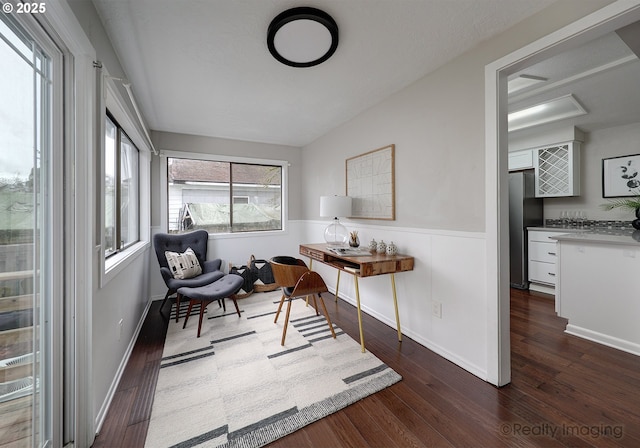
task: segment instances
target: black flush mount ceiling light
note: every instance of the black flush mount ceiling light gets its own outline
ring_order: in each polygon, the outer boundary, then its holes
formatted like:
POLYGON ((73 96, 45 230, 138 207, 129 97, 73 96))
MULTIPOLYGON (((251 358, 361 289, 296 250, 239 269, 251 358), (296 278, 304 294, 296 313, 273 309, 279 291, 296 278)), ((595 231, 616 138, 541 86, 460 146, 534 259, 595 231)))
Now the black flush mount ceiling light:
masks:
POLYGON ((270 53, 281 63, 294 67, 311 67, 319 64, 330 58, 336 50, 338 45, 338 28, 336 23, 330 15, 318 9, 309 7, 297 7, 285 11, 274 18, 268 29, 267 42, 270 53))

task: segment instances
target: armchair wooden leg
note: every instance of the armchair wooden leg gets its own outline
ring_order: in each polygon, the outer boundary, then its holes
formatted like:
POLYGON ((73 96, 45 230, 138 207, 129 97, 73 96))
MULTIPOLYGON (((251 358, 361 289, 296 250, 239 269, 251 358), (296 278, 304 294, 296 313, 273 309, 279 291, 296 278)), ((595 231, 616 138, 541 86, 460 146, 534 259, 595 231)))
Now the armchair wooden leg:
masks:
POLYGON ((201 304, 200 308, 199 319, 197 335, 198 339, 200 337, 201 327, 202 324, 204 311, 208 303, 203 301, 201 301, 200 304, 201 304))
POLYGON ((160 307, 159 311, 162 315, 162 310, 166 303, 169 297, 174 291, 173 291, 169 289, 166 294, 160 307))
POLYGON ((285 299, 285 295, 283 294, 280 301, 277 311, 274 321, 274 323, 277 323, 277 320, 281 311, 285 299))
POLYGON ((281 345, 284 346, 288 324, 290 314, 292 298, 288 298, 288 304, 286 313, 285 320, 281 342, 281 345))
POLYGON ((180 321, 179 320, 179 318, 180 304, 181 294, 177 293, 176 296, 176 322, 180 321))
POLYGON ((190 300, 189 303, 186 316, 185 315, 185 319, 183 323, 183 329, 185 328, 192 309, 192 307, 195 302, 195 300, 190 300))
POLYGON ((336 335, 328 313, 323 299, 320 293, 318 296, 320 298, 320 302, 323 309, 324 314, 329 326, 331 332, 334 339, 336 338, 336 335))
MULTIPOLYGON (((235 294, 229 297, 232 299, 232 300, 236 309, 238 316, 241 317, 241 313, 238 306, 236 299, 236 295, 235 294)), ((224 299, 223 300, 224 302, 224 299)))

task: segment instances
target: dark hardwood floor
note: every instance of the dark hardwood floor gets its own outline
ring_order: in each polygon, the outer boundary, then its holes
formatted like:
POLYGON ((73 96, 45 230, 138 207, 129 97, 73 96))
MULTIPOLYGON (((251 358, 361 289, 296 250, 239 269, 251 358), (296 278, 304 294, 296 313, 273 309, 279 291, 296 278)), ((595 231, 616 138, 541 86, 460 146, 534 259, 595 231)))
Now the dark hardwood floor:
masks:
MULTIPOLYGON (((640 446, 640 357, 629 354, 562 333, 567 321, 555 316, 552 297, 512 289, 511 307, 512 383, 504 387, 497 388, 479 379, 406 337, 402 343, 397 343, 395 330, 364 314, 364 325, 367 348, 404 377, 402 381, 271 444, 275 447, 499 447, 526 446, 561 447, 565 446, 596 447, 640 446)), ((147 317, 102 429, 93 447, 143 447, 167 324, 158 311, 160 302, 155 302, 147 317)), ((357 341, 358 329, 355 308, 343 301, 326 300, 332 320, 357 341)))

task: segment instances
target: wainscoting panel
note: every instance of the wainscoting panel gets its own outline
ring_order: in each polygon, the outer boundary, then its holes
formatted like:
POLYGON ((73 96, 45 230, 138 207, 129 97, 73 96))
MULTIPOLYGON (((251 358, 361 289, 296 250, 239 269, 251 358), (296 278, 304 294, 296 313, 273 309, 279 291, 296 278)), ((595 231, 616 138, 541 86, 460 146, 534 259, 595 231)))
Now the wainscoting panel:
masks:
MULTIPOLYGON (((349 230, 358 230, 361 244, 366 247, 372 238, 395 243, 400 253, 415 257, 414 271, 395 274, 396 285, 402 333, 481 378, 487 380, 487 333, 486 258, 485 235, 481 233, 419 229, 366 225, 343 222, 349 230), (436 317, 433 312, 434 304, 443 311, 441 317, 436 317)), ((395 328, 395 324, 390 276, 380 276, 360 279, 359 284, 362 310, 395 328)), ((307 221, 303 234, 307 243, 322 242, 324 229, 328 223, 324 221, 307 221)), ((339 297, 355 305, 355 290, 353 277, 343 272, 339 285, 339 297)), ((337 270, 314 262, 313 266, 323 277, 334 293, 337 280, 337 270)))

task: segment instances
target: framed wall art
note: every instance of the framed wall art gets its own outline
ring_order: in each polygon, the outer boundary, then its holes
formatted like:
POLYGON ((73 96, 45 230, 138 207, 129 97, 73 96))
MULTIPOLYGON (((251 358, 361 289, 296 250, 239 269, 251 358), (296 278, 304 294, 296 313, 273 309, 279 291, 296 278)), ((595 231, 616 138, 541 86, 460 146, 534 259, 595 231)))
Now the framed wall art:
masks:
POLYGON ((352 218, 390 220, 395 220, 395 144, 386 146, 351 158, 346 160, 346 195, 352 197, 352 218))
POLYGON ((613 197, 635 196, 639 194, 640 188, 640 154, 603 159, 602 166, 602 185, 604 198, 613 197))

